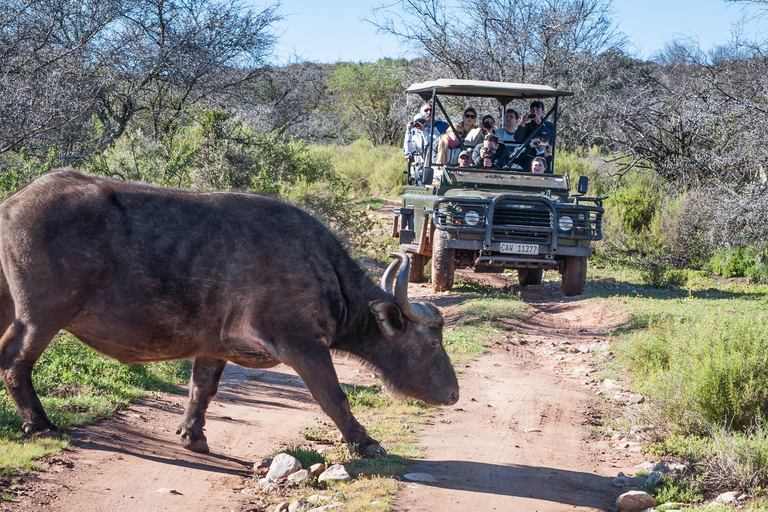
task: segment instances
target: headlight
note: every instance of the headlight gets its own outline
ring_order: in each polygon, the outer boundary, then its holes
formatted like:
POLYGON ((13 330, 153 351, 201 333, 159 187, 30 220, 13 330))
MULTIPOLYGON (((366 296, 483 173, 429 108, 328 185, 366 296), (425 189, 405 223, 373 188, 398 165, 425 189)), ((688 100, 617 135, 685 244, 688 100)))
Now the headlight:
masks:
POLYGON ((571 217, 567 216, 564 216, 559 218, 559 226, 560 230, 564 231, 568 231, 572 229, 574 224, 574 223, 571 217))
POLYGON ((464 220, 466 224, 470 226, 474 226, 478 224, 481 220, 480 216, 477 211, 472 210, 468 210, 464 216, 464 220))

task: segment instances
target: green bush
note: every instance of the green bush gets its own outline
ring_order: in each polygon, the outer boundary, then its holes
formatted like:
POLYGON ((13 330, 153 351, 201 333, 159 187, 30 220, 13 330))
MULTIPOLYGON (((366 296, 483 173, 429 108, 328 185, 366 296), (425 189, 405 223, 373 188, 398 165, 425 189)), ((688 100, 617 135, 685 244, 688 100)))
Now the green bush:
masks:
POLYGON ((709 261, 706 266, 711 271, 726 278, 733 277, 747 277, 752 281, 758 283, 768 283, 768 261, 763 250, 755 246, 749 246, 732 249, 722 250, 715 253, 709 261))
POLYGON ((589 177, 589 188, 588 195, 597 197, 607 195, 611 192, 613 179, 606 170, 606 165, 598 147, 594 147, 586 151, 580 148, 573 151, 558 151, 555 161, 555 174, 569 174, 572 192, 576 192, 577 179, 581 176, 589 177))
POLYGON ((330 145, 316 146, 317 151, 329 158, 338 176, 350 185, 352 191, 358 195, 378 195, 401 194, 400 187, 405 184, 406 175, 402 172, 406 169, 406 161, 402 155, 402 151, 400 147, 382 145, 374 148, 368 139, 359 139, 347 146, 330 145))
POLYGON ((748 433, 735 432, 721 428, 715 430, 712 434, 712 448, 711 452, 703 464, 705 471, 705 482, 716 488, 734 490, 749 493, 753 493, 757 490, 768 485, 768 431, 761 426, 748 433))
POLYGON ((641 183, 634 184, 634 186, 617 190, 613 198, 613 201, 617 210, 616 212, 621 221, 622 225, 628 232, 637 234, 650 229, 652 221, 659 205, 661 199, 659 195, 641 183))
POLYGON ((688 285, 689 279, 693 276, 699 276, 701 271, 695 271, 688 269, 675 269, 664 263, 648 262, 641 266, 641 278, 643 285, 655 288, 666 288, 670 286, 684 287, 688 285))
POLYGON ((667 318, 656 324, 651 324, 647 331, 630 335, 617 345, 617 356, 635 376, 638 390, 647 394, 654 402, 671 430, 686 433, 704 434, 713 427, 725 425, 738 431, 751 428, 768 414, 768 344, 768 319, 760 315, 733 315, 721 312, 686 320, 667 318))
POLYGON ((726 278, 744 276, 749 268, 756 264, 756 260, 747 248, 736 248, 717 252, 710 260, 707 266, 713 272, 726 278))

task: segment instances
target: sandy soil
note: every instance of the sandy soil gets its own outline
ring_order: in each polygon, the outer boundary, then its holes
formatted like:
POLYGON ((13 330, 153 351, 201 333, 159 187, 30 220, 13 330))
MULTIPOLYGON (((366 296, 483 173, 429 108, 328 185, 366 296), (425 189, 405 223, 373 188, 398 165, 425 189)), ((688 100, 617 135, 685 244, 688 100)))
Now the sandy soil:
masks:
MULTIPOLYGON (((396 511, 450 511, 499 510, 514 511, 611 510, 620 491, 611 482, 620 471, 631 474, 641 457, 636 453, 624 453, 610 449, 605 441, 596 440, 589 427, 600 422, 601 405, 589 393, 587 356, 578 349, 596 350, 607 347, 606 332, 623 321, 621 313, 561 295, 558 283, 545 283, 522 291, 529 311, 523 320, 509 320, 521 335, 492 346, 490 354, 459 370, 462 398, 455 407, 440 409, 422 433, 427 457, 412 470, 434 475, 436 483, 406 483, 396 499, 396 511)), ((161 394, 138 402, 109 420, 73 431, 73 449, 41 460, 42 471, 0 480, 0 491, 17 493, 16 499, 0 501, 0 510, 27 511, 157 511, 186 512, 220 510, 233 511, 255 510, 241 490, 248 485, 254 464, 287 443, 306 444, 298 432, 325 416, 294 372, 285 366, 267 371, 252 371, 229 365, 219 391, 209 409, 206 432, 213 454, 197 455, 180 448, 176 434, 185 396, 161 394)), ((434 294, 427 285, 411 285, 411 296, 432 300, 449 319, 451 308, 465 298, 456 293, 434 294)), ((368 384, 372 377, 345 360, 335 361, 342 382, 368 384)), ((467 274, 490 284, 515 289, 505 276, 467 274)))

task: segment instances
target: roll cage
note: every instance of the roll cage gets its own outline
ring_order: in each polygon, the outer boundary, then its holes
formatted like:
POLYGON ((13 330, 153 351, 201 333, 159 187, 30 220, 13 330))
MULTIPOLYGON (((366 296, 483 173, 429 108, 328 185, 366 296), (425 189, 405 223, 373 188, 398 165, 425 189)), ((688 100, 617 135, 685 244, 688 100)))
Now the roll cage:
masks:
MULTIPOLYGON (((554 164, 559 101, 560 97, 573 96, 574 92, 560 91, 548 86, 528 84, 452 79, 440 79, 432 81, 424 82, 411 85, 405 92, 416 94, 432 105, 433 119, 430 128, 427 143, 427 153, 424 165, 432 168, 432 159, 434 136, 434 115, 437 106, 450 126, 454 124, 438 96, 452 96, 494 98, 500 103, 504 113, 511 100, 530 100, 554 98, 554 104, 546 114, 538 126, 514 151, 506 168, 510 167, 544 126, 544 121, 551 119, 554 129, 551 142, 552 150, 552 164, 554 164)), ((463 151, 467 149, 463 139, 459 138, 459 143, 463 151)))

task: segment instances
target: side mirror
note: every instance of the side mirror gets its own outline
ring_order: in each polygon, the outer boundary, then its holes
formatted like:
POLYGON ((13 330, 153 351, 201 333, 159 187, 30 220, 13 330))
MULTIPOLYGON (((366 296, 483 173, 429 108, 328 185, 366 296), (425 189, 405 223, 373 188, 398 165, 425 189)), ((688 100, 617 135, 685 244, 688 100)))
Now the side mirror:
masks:
POLYGON ((431 185, 433 180, 434 173, 433 168, 429 167, 425 167, 427 168, 423 168, 422 173, 422 180, 421 180, 423 185, 431 185))
POLYGON ((577 192, 582 195, 587 193, 589 185, 589 181, 588 177, 584 176, 580 176, 577 183, 577 192))

